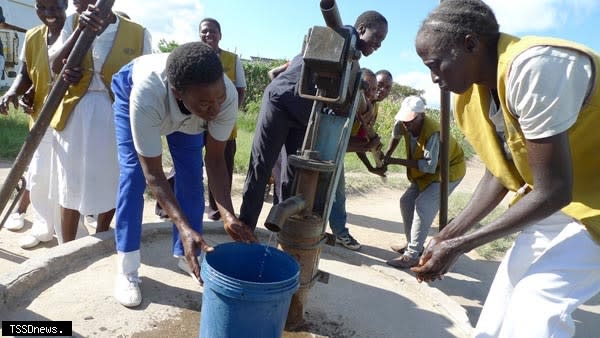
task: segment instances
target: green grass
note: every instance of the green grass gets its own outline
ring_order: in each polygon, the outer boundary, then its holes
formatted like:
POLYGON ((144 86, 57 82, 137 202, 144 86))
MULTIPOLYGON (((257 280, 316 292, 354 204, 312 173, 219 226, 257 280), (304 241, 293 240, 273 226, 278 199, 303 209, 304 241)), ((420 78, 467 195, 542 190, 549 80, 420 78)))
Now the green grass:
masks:
POLYGON ((28 121, 29 117, 20 110, 18 111, 12 108, 7 116, 0 115, 0 158, 12 160, 16 157, 28 134, 28 121))

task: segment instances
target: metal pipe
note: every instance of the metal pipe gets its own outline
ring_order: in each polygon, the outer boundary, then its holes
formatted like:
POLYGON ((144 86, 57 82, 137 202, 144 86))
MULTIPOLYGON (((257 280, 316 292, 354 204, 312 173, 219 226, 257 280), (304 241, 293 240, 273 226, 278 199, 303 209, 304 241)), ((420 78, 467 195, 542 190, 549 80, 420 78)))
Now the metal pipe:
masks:
POLYGON ((327 26, 335 30, 342 28, 343 26, 341 18, 335 0, 321 0, 320 5, 321 11, 327 26))
POLYGON ((292 197, 291 197, 271 208, 270 212, 265 221, 265 227, 269 230, 275 232, 280 232, 288 218, 293 215, 297 214, 303 210, 306 206, 306 202, 302 196, 297 195, 292 197))
POLYGON ((305 202, 305 206, 303 209, 305 215, 312 215, 315 199, 317 188, 318 181, 319 177, 319 172, 315 170, 301 169, 298 173, 298 179, 296 187, 296 194, 302 196, 305 202))
POLYGON ((441 164, 440 173, 440 198, 439 221, 439 230, 443 229, 447 223, 448 217, 448 195, 449 173, 449 155, 450 131, 449 123, 450 117, 450 96, 448 91, 441 91, 441 102, 440 106, 441 112, 440 127, 440 160, 441 164))
MULTIPOLYGON (((19 153, 16 158, 10 171, 0 190, 0 214, 4 209, 14 189, 28 166, 50 123, 55 112, 63 98, 70 84, 63 80, 64 69, 79 66, 94 41, 96 34, 91 28, 86 27, 78 39, 65 64, 51 90, 46 101, 40 111, 37 120, 31 129, 29 134, 19 153)), ((97 0, 96 7, 103 11, 107 11, 111 9, 115 0, 97 0)))

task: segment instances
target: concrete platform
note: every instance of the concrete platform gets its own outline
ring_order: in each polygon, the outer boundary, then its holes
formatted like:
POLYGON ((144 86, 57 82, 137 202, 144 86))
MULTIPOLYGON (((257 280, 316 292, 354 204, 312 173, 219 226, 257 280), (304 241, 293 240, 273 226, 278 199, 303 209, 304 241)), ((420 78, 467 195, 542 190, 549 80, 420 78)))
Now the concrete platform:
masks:
MULTIPOLYGON (((148 201, 145 212, 141 275, 144 301, 138 308, 128 309, 117 303, 112 296, 116 259, 113 231, 90 236, 59 246, 55 240, 31 250, 18 248, 17 239, 27 228, 18 233, 0 229, 0 320, 72 320, 74 336, 91 337, 137 336, 142 337, 197 337, 203 288, 193 282, 187 274, 180 272, 171 253, 171 225, 153 216, 153 201, 148 201)), ((347 207, 349 212, 348 225, 351 232, 363 245, 359 252, 353 252, 341 247, 324 246, 319 268, 330 274, 329 284, 316 284, 311 290, 305 313, 307 324, 302 333, 285 332, 284 337, 468 337, 477 319, 498 263, 482 259, 473 254, 464 255, 445 279, 431 284, 417 283, 412 273, 388 267, 384 262, 396 255, 389 250, 389 244, 403 240, 399 220, 398 199, 402 192, 386 188, 376 192, 348 196, 347 207)), ((597 338, 600 334, 600 295, 575 311, 577 338, 597 338)), ((231 240, 224 233, 221 222, 205 221, 205 238, 213 245, 231 240)), ((269 242, 270 232, 260 226, 256 232, 261 243, 269 242)), ((265 203, 259 224, 266 217, 271 205, 265 203)), ((234 193, 234 207, 239 210, 239 192, 234 193)), ((0 183, 4 180, 2 176, 10 165, 0 170, 0 183)), ((466 191, 473 188, 467 185, 460 188, 466 191)))

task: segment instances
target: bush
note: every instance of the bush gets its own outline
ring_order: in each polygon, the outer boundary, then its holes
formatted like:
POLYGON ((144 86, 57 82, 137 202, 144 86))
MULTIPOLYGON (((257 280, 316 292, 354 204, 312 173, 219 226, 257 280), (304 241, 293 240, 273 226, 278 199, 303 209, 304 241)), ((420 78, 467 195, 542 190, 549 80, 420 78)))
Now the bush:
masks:
POLYGON ((16 110, 11 107, 9 115, 0 117, 0 158, 13 160, 16 157, 29 133, 28 125, 29 117, 20 110, 16 110))
POLYGON ((242 111, 247 112, 250 110, 253 112, 258 112, 263 94, 265 89, 270 82, 268 75, 269 70, 286 62, 285 60, 276 60, 271 62, 257 61, 244 61, 243 66, 246 79, 246 91, 244 103, 241 108, 242 111))

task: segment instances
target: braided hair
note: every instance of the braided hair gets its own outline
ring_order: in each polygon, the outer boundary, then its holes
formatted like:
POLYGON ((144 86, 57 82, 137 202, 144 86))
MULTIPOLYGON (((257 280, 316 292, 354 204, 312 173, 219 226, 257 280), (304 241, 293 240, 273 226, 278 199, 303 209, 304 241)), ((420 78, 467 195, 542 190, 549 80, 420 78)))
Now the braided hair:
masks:
POLYGON ((454 46, 462 41, 467 34, 474 34, 487 45, 491 45, 495 46, 496 42, 500 35, 499 28, 496 18, 491 8, 481 0, 444 0, 425 18, 417 34, 417 40, 425 38, 429 40, 434 39, 437 50, 452 50, 454 46))
POLYGON ((167 75, 169 83, 176 89, 180 91, 185 90, 187 86, 198 84, 210 84, 220 79, 223 75, 223 69, 219 58, 210 46, 202 42, 197 41, 183 44, 173 50, 168 57, 167 62, 167 75))

